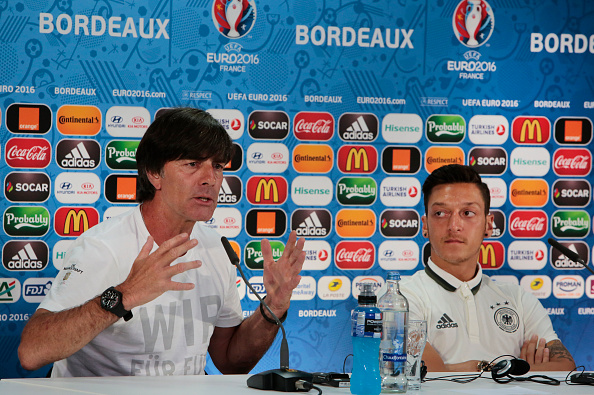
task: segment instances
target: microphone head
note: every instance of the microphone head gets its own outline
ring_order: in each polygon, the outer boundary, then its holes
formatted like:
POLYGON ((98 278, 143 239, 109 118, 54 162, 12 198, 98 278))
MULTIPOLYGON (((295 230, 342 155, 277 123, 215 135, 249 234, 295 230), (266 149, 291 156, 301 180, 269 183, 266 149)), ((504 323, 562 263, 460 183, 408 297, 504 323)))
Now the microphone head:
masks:
POLYGON ((222 244, 225 250, 230 261, 234 266, 238 266, 239 264, 239 259, 237 255, 233 249, 231 245, 225 236, 222 236, 221 239, 222 244))

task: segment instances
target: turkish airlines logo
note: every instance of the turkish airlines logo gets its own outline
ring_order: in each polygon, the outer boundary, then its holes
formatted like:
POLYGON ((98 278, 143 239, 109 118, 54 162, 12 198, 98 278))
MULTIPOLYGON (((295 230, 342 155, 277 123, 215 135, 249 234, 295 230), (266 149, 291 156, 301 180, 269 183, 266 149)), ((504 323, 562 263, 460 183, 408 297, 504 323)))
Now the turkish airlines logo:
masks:
POLYGON ((556 120, 554 128, 555 130, 555 139, 559 144, 574 145, 584 145, 589 144, 592 139, 592 123, 590 119, 586 118, 568 118, 560 118, 556 120))
POLYGON ((5 156, 6 163, 11 167, 16 168, 44 168, 48 166, 51 160, 51 148, 50 144, 47 140, 38 138, 12 138, 6 143, 5 156))
POLYGON ((468 126, 468 136, 471 142, 477 145, 501 145, 505 143, 509 136, 509 123, 505 116, 499 115, 475 115, 470 119, 468 126))
POLYGON ((254 111, 249 115, 248 122, 248 131, 251 137, 255 139, 266 139, 281 140, 286 138, 289 132, 289 117, 284 111, 254 111))
POLYGON ((549 141, 551 134, 551 128, 550 121, 545 117, 537 116, 531 117, 525 116, 515 117, 512 123, 512 138, 515 143, 520 144, 545 145, 549 141))
POLYGON ((238 203, 241 199, 242 195, 242 183, 240 178, 236 176, 224 176, 224 177, 218 197, 218 204, 234 204, 238 203))
POLYGON ((548 260, 548 251, 546 246, 542 241, 536 240, 521 240, 512 242, 508 247, 508 254, 507 261, 510 267, 515 270, 539 270, 545 267, 548 260))
POLYGON ((510 215, 509 224, 509 230, 511 235, 516 238, 541 238, 545 236, 548 230, 548 218, 545 212, 540 210, 516 210, 510 215))
POLYGON ((305 253, 305 260, 303 266, 303 270, 323 270, 327 269, 332 261, 332 250, 330 244, 323 240, 306 240, 304 246, 303 250, 305 253))
POLYGON ((330 212, 324 209, 309 210, 305 209, 297 209, 292 213, 291 220, 291 229, 296 231, 297 235, 310 238, 315 237, 325 237, 331 232, 332 224, 332 218, 330 212))
POLYGON ((54 229, 58 235, 66 237, 73 237, 81 235, 84 232, 99 223, 99 215, 97 210, 92 207, 60 207, 56 212, 54 216, 54 229))
POLYGON ((324 112, 298 112, 294 119, 294 125, 293 129, 295 137, 300 140, 315 141, 327 141, 331 139, 334 133, 334 119, 330 113, 324 112))
POLYGON ((7 176, 4 183, 5 189, 5 195, 8 200, 12 202, 44 202, 49 198, 51 183, 48 175, 44 173, 11 172, 7 176))
POLYGON ((507 154, 504 149, 497 147, 490 148, 478 147, 471 150, 468 155, 468 164, 474 168, 479 174, 492 175, 499 175, 504 173, 507 168, 507 154))
POLYGON ((505 257, 505 252, 503 244, 501 242, 493 241, 491 242, 483 242, 480 249, 478 261, 481 266, 482 270, 489 270, 500 269, 504 263, 505 257))
POLYGON ((8 106, 6 113, 6 127, 11 133, 44 134, 50 130, 52 125, 52 114, 50 108, 44 104, 24 104, 16 103, 8 106))
POLYGON ((396 147, 392 146, 393 147, 386 147, 382 153, 382 167, 383 171, 389 174, 415 174, 420 170, 421 164, 421 151, 416 147, 412 147, 400 146, 396 147))
POLYGON ((592 155, 590 151, 586 149, 574 149, 562 148, 555 151, 553 158, 553 169, 555 173, 560 176, 586 176, 591 172, 592 166, 592 155))
POLYGON ((211 114, 225 129, 231 138, 235 140, 239 138, 243 135, 245 122, 244 117, 242 112, 236 109, 210 109, 206 111, 211 114))
POLYGON ((344 173, 350 173, 367 174, 372 173, 376 170, 378 162, 378 155, 376 149, 372 146, 344 145, 339 149, 337 161, 339 170, 344 173))
POLYGON ((344 270, 364 270, 369 269, 375 264, 375 247, 370 241, 342 241, 337 244, 335 251, 335 262, 337 267, 344 270))
POLYGON ((287 224, 287 215, 282 209, 251 209, 246 216, 246 232, 253 237, 278 237, 282 235, 286 232, 287 224))
POLYGON ((379 133, 378 128, 379 122, 375 114, 369 113, 343 113, 339 119, 339 136, 343 141, 347 141, 370 142, 376 139, 379 133))
POLYGON ((59 142, 56 148, 56 161, 61 168, 68 169, 94 169, 99 165, 101 157, 101 149, 98 142, 94 140, 76 140, 66 139, 59 142))
POLYGON ((254 176, 248 180, 246 193, 249 203, 256 205, 278 205, 286 202, 288 195, 288 184, 285 178, 281 177, 270 177, 254 176))
POLYGON ((559 179, 553 184, 552 193, 553 202, 556 206, 563 207, 584 207, 589 204, 591 196, 591 186, 589 182, 585 180, 573 180, 559 179))

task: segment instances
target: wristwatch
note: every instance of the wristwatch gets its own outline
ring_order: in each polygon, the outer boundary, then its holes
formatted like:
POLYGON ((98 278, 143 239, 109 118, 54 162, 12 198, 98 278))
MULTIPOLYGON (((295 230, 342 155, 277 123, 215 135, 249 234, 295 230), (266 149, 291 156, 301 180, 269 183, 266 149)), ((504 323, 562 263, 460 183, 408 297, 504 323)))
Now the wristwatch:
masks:
POLYGON ((132 312, 125 309, 122 303, 122 293, 116 289, 112 286, 103 292, 101 296, 100 301, 101 307, 105 310, 110 312, 121 318, 123 317, 125 321, 129 321, 133 316, 132 312))

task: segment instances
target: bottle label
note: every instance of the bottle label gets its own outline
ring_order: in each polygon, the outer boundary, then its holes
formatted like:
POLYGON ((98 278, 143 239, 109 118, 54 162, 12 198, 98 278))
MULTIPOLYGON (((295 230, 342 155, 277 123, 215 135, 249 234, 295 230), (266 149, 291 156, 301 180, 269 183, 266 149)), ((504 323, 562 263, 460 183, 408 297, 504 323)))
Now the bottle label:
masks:
POLYGON ((382 328, 382 317, 381 313, 357 312, 353 312, 352 321, 353 321, 352 330, 352 336, 358 337, 381 338, 382 328))
POLYGON ((406 354, 386 353, 382 353, 382 361, 387 362, 406 362, 407 358, 406 354))

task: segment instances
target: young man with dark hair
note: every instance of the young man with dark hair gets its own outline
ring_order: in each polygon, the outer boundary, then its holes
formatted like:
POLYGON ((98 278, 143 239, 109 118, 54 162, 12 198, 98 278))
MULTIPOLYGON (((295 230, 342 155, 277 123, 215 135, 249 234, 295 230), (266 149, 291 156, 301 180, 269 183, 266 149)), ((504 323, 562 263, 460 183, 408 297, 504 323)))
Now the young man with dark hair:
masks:
POLYGON ((402 281, 402 291, 409 301, 410 318, 427 320, 428 340, 423 356, 429 371, 478 371, 489 361, 501 355, 508 354, 527 360, 533 370, 549 370, 568 371, 576 367, 573 359, 556 335, 546 311, 538 300, 516 284, 496 282, 483 274, 478 259, 483 239, 491 236, 493 228, 493 216, 489 213, 490 199, 489 189, 475 170, 468 166, 450 165, 437 169, 428 176, 423 186, 425 213, 422 218, 422 234, 430 240, 431 256, 425 269, 402 281))
MULTIPOLYGON (((140 206, 91 228, 77 239, 67 253, 64 265, 47 296, 23 330, 19 353, 21 364, 26 369, 33 370, 55 361, 52 376, 161 375, 203 374, 207 351, 221 373, 247 373, 258 361, 274 340, 279 327, 258 309, 244 321, 236 285, 236 269, 229 261, 218 234, 200 222, 209 220, 214 212, 223 178, 223 168, 232 156, 232 143, 225 129, 205 111, 188 108, 164 110, 148 128, 137 150, 140 206)), ((264 263, 264 283, 267 293, 267 303, 279 318, 288 311, 292 291, 300 281, 299 273, 304 260, 303 239, 298 240, 292 231, 282 256, 275 263, 269 241, 261 240, 264 263)))

